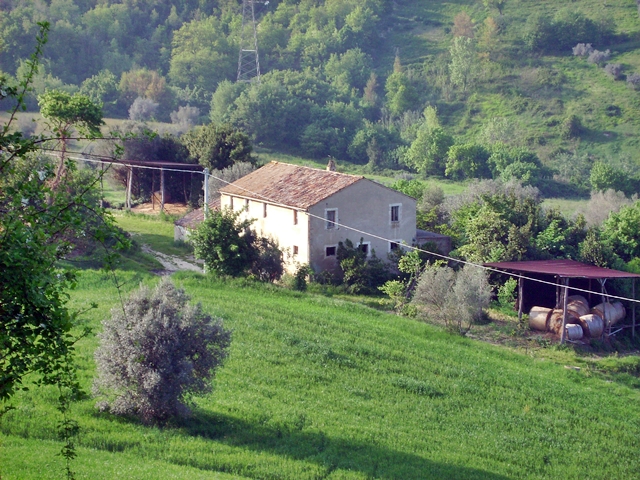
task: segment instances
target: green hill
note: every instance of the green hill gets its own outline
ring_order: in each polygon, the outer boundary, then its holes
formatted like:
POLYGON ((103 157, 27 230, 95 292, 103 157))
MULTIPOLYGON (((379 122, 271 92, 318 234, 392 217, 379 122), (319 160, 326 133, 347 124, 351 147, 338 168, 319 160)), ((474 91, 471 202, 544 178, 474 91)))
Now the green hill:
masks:
MULTIPOLYGON (((77 459, 72 463, 78 478, 266 478, 270 479, 367 478, 407 479, 434 478, 500 479, 505 478, 636 478, 640 472, 636 443, 640 428, 639 380, 627 373, 604 376, 605 365, 553 349, 543 349, 526 354, 451 335, 432 326, 329 297, 296 293, 271 286, 242 281, 224 281, 181 273, 173 279, 212 314, 221 316, 234 332, 230 356, 216 377, 214 393, 197 401, 194 417, 159 428, 98 413, 91 398, 79 402, 71 411, 81 428, 77 459), (580 371, 563 367, 564 361, 583 366, 580 371)), ((2 418, 1 468, 4 479, 31 479, 62 478, 62 460, 54 454, 61 446, 56 435, 55 389, 41 388, 15 396, 16 408, 2 418)), ((99 322, 117 302, 117 293, 105 274, 86 269, 71 300, 77 308, 96 300, 101 307, 90 314, 89 324, 99 332, 99 322)), ((80 379, 88 391, 95 371, 92 355, 98 341, 91 335, 79 344, 80 379)), ((119 271, 125 291, 155 280, 145 274, 119 271)), ((637 363, 613 361, 618 370, 637 371, 637 363)))
MULTIPOLYGON (((256 4, 262 84, 234 84, 237 75, 238 55, 243 36, 241 2, 225 0, 204 3, 188 0, 166 4, 153 0, 125 2, 90 0, 46 3, 32 0, 3 2, 0 20, 0 71, 19 76, 33 47, 38 20, 48 20, 51 26, 41 70, 34 86, 35 94, 51 88, 78 90, 103 103, 106 115, 126 118, 137 96, 158 104, 149 115, 166 122, 184 106, 197 106, 200 113, 188 121, 228 121, 249 132, 258 144, 322 159, 329 155, 354 163, 371 163, 373 168, 416 168, 406 153, 424 122, 421 114, 427 105, 436 106, 441 125, 457 144, 502 141, 534 151, 559 180, 571 185, 564 193, 589 190, 588 175, 594 161, 604 161, 636 178, 640 169, 637 132, 640 95, 628 81, 640 72, 640 22, 637 7, 631 0, 584 0, 567 3, 545 0, 470 1, 346 0, 311 2, 290 0, 256 4), (463 85, 454 76, 451 50, 455 37, 473 37, 471 65, 463 85), (582 56, 572 56, 572 47, 581 42, 609 55, 599 66, 582 56), (615 77, 605 72, 606 63, 617 65, 615 77)), ((444 164, 426 173, 444 175, 444 164)), ((30 108, 37 109, 35 97, 29 98, 30 108)))

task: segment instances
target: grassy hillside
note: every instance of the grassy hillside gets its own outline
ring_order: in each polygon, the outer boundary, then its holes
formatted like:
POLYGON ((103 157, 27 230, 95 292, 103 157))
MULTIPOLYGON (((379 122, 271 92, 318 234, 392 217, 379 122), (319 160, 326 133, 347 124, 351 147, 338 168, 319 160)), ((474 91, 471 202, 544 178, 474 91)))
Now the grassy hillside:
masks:
MULTIPOLYGON (((78 441, 77 477, 94 479, 237 478, 297 479, 432 478, 500 479, 505 478, 636 478, 640 473, 636 442, 640 429, 639 363, 637 357, 597 359, 576 356, 572 351, 550 347, 536 350, 514 351, 447 334, 436 327, 328 296, 304 294, 242 280, 228 281, 185 273, 174 276, 174 281, 234 331, 230 356, 217 375, 213 394, 197 399, 194 417, 159 428, 97 412, 89 397, 75 405, 72 412, 82 428, 78 441)), ((42 388, 18 394, 13 403, 17 408, 4 416, 1 423, 0 471, 5 479, 51 479, 63 477, 62 459, 58 457, 56 389, 42 388)), ((99 307, 83 316, 96 333, 101 321, 120 300, 109 276, 95 270, 84 270, 70 303, 78 309, 97 301, 99 307)), ((98 343, 94 334, 78 343, 80 381, 88 392, 95 372, 93 353, 98 343)), ((116 272, 125 295, 142 283, 153 284, 158 279, 129 261, 130 269, 116 272)), ((135 227, 142 234, 163 231, 146 218, 135 227)))
MULTIPOLYGON (((450 33, 455 15, 468 12, 475 26, 475 34, 481 43, 483 23, 489 15, 497 20, 499 28, 495 43, 481 64, 477 85, 466 96, 454 91, 448 96, 434 90, 432 103, 437 104, 444 121, 462 138, 471 139, 480 132, 484 124, 492 117, 507 118, 516 130, 516 141, 535 149, 543 159, 550 159, 560 150, 576 151, 622 163, 638 164, 640 157, 637 152, 638 138, 637 132, 640 104, 640 93, 632 90, 623 80, 615 81, 600 68, 587 62, 586 57, 573 57, 571 50, 553 56, 529 52, 524 46, 523 38, 527 20, 538 13, 553 16, 562 9, 569 9, 595 20, 606 19, 614 28, 617 39, 606 45, 593 44, 599 50, 611 49, 610 63, 621 63, 626 75, 640 70, 640 21, 635 3, 627 0, 585 0, 570 3, 547 0, 506 0, 502 16, 496 9, 486 9, 480 1, 444 1, 416 2, 402 0, 394 3, 394 27, 385 40, 385 54, 377 59, 380 66, 386 65, 389 70, 397 50, 405 66, 434 71, 441 55, 446 57, 452 37, 450 33), (586 129, 579 138, 567 140, 560 137, 558 125, 567 114, 577 114, 582 120, 586 129)), ((436 72, 427 75, 426 89, 433 89, 438 80, 436 72)))

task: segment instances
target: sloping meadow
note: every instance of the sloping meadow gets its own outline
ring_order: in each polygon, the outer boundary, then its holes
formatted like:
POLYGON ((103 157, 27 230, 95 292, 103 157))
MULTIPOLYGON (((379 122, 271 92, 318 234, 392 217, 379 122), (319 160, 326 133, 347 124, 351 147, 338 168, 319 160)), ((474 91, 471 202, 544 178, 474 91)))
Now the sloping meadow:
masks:
MULTIPOLYGON (((588 370, 567 369, 557 363, 444 333, 435 327, 336 299, 293 292, 245 281, 225 281, 185 273, 174 275, 174 281, 233 331, 230 355, 216 377, 213 394, 195 400, 194 416, 160 428, 98 412, 88 397, 73 408, 82 430, 77 442, 78 458, 73 462, 78 478, 237 478, 292 479, 553 478, 640 478, 640 458, 636 440, 640 435, 640 393, 631 386, 590 376, 588 370)), ((57 452, 55 389, 33 389, 15 398, 16 409, 5 415, 0 425, 3 433, 0 468, 4 478, 62 478, 64 470, 57 452)), ((79 307, 93 300, 101 304, 87 319, 97 332, 100 321, 118 301, 117 293, 103 273, 84 271, 72 301, 79 307)), ((81 380, 89 392, 95 367, 91 356, 98 342, 94 336, 81 341, 78 349, 81 380)), ((143 274, 120 273, 126 290, 155 280, 143 274)))

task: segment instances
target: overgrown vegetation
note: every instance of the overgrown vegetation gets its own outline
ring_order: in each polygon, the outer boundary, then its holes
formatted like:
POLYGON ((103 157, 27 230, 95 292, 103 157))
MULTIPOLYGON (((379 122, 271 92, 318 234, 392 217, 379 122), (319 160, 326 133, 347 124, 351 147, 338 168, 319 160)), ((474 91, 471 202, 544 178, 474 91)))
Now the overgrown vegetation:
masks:
POLYGON ((227 208, 209 212, 208 216, 191 235, 189 241, 193 245, 196 258, 204 260, 206 270, 222 275, 237 276, 249 274, 263 281, 277 281, 284 272, 284 262, 283 253, 276 242, 272 239, 258 236, 251 228, 252 220, 240 220, 242 210, 236 211, 227 208))

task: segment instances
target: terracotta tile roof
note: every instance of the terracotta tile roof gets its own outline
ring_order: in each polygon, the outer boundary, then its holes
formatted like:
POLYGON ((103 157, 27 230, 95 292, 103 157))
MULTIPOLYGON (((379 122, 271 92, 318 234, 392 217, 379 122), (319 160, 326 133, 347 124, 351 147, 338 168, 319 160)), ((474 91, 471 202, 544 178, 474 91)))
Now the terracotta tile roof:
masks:
POLYGON ((221 193, 299 208, 305 210, 343 189, 365 178, 364 177, 278 162, 271 162, 263 167, 220 189, 221 193))
MULTIPOLYGON (((199 224, 203 222, 204 218, 204 208, 199 208, 194 210, 193 210, 174 222, 174 226, 175 225, 191 229, 195 229, 199 224)), ((219 197, 215 200, 209 202, 209 208, 212 210, 220 210, 220 199, 219 197)))

